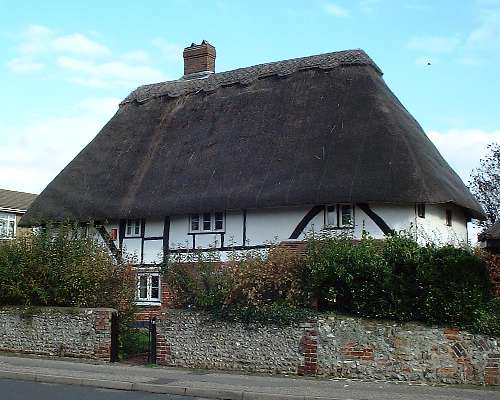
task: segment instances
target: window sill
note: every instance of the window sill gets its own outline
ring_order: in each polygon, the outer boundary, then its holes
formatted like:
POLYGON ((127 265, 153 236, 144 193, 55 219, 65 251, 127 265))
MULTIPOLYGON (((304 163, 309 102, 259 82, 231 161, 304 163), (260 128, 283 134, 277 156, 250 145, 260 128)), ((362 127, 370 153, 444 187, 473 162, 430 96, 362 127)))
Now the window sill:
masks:
POLYGON ((161 305, 161 301, 159 300, 136 300, 135 304, 141 306, 157 306, 161 305))
POLYGON ((223 230, 218 230, 216 231, 192 231, 188 232, 188 235, 192 235, 207 234, 222 234, 226 232, 223 230))

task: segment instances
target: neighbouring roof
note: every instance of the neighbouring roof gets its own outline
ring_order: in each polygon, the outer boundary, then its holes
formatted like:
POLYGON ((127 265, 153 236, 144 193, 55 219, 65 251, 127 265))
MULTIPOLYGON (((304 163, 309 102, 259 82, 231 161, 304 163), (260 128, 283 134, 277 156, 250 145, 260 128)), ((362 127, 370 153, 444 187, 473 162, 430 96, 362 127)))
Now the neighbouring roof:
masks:
POLYGON ((0 189, 0 211, 4 210, 8 210, 21 212, 25 212, 29 207, 38 195, 29 193, 9 190, 4 189, 0 189))
POLYGON ((155 217, 204 211, 323 204, 335 202, 374 202, 412 204, 416 202, 458 204, 474 218, 484 218, 482 209, 458 176, 449 166, 415 120, 385 84, 381 71, 363 50, 350 50, 260 65, 210 75, 204 79, 171 81, 139 87, 126 98, 115 115, 94 139, 43 191, 23 219, 22 224, 35 224, 43 221, 64 219, 95 220, 134 217, 155 217))
POLYGON ((479 241, 494 240, 500 240, 500 220, 498 220, 492 225, 477 236, 479 241))

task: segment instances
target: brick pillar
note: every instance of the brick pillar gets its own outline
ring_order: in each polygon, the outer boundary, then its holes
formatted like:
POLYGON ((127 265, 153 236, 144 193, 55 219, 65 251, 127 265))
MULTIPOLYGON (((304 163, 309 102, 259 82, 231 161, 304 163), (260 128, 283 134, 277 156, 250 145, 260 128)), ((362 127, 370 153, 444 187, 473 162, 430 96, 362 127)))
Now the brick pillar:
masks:
POLYGON ((95 317, 94 328, 96 333, 97 339, 95 345, 95 358, 106 361, 110 361, 111 357, 111 346, 112 342, 111 335, 111 319, 113 310, 105 309, 94 309, 95 317))
POLYGON ((303 365, 298 366, 298 375, 316 375, 318 371, 318 330, 316 321, 311 321, 306 324, 302 325, 305 329, 302 337, 300 341, 299 347, 304 356, 303 365))
POLYGON ((487 364, 485 368, 484 383, 487 385, 500 385, 500 352, 496 353, 492 353, 488 354, 487 364))
POLYGON ((167 342, 166 336, 157 333, 156 340, 156 347, 157 365, 171 365, 171 346, 167 342))

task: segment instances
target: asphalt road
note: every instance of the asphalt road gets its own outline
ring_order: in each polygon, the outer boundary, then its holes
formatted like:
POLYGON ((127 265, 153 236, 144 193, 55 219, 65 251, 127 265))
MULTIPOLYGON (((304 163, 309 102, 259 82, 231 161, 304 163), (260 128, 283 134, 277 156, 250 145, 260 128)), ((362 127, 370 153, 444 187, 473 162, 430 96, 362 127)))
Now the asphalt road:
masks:
POLYGON ((42 400, 113 400, 117 399, 124 400, 155 400, 159 399, 166 400, 194 400, 194 397, 168 395, 164 394, 154 394, 139 392, 133 392, 69 385, 38 383, 25 381, 9 380, 0 379, 0 400, 29 400, 31 399, 42 400))

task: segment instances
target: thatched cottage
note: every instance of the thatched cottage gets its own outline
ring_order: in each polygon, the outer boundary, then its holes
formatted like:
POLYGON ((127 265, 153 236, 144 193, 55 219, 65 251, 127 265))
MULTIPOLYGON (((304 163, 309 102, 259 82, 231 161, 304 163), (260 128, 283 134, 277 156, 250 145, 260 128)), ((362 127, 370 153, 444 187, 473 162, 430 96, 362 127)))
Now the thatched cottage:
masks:
POLYGON ((112 247, 136 254, 144 272, 140 282, 139 299, 145 302, 159 302, 159 278, 155 271, 147 268, 170 254, 214 247, 223 252, 267 247, 271 241, 300 240, 310 231, 346 232, 358 239, 364 231, 376 238, 401 229, 412 229, 419 239, 458 242, 467 240, 467 222, 472 218, 483 218, 482 209, 415 120, 386 85, 380 69, 363 50, 349 50, 269 63, 223 72, 215 72, 215 48, 205 41, 198 45, 194 44, 184 50, 185 74, 181 79, 139 87, 123 100, 116 114, 102 130, 42 192, 22 220, 26 225, 69 219, 103 224, 100 231, 105 239, 111 239, 112 247))

